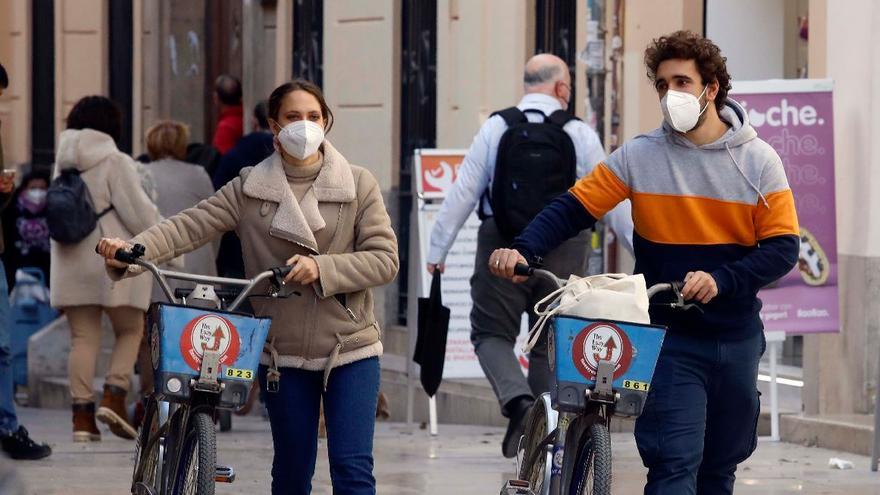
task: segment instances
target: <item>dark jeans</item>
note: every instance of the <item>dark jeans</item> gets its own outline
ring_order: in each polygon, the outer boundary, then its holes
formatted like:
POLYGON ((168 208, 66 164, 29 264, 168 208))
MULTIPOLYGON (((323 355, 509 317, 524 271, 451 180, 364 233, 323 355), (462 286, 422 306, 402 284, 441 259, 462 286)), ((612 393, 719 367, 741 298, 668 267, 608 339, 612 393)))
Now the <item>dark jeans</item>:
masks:
POLYGON ((373 475, 373 438, 380 379, 379 358, 373 357, 335 368, 330 374, 327 390, 323 392, 323 371, 311 371, 282 367, 278 393, 266 392, 266 366, 260 366, 259 378, 269 414, 274 447, 274 456, 272 470, 272 495, 308 495, 311 491, 311 484, 316 462, 318 434, 319 408, 323 396, 330 470, 334 495, 349 495, 376 494, 375 479, 373 475))
POLYGON ((711 338, 695 338, 670 333, 666 336, 656 368, 644 412, 636 422, 635 437, 644 464, 649 470, 644 494, 713 495, 733 493, 736 467, 753 453, 757 442, 757 421, 760 410, 759 393, 756 386, 759 359, 766 348, 763 332, 743 341, 721 341, 711 338))
POLYGON ((19 428, 14 403, 14 388, 12 367, 11 338, 11 324, 7 282, 3 262, 0 260, 0 437, 14 432, 19 428))

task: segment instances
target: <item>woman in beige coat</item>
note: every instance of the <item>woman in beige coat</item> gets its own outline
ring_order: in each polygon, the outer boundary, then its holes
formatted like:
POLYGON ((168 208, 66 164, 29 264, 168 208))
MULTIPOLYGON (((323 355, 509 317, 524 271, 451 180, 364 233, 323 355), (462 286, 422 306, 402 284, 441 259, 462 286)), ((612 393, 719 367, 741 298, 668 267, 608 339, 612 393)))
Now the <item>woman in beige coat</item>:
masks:
MULTIPOLYGON (((372 444, 379 383, 380 330, 373 312, 371 288, 387 284, 395 277, 399 266, 396 239, 376 180, 367 170, 350 164, 323 136, 332 127, 332 115, 318 87, 306 81, 295 81, 278 87, 269 98, 269 116, 278 151, 255 167, 245 169, 209 199, 168 219, 127 242, 120 239, 103 239, 97 248, 111 267, 126 268, 113 260, 116 251, 138 242, 146 247, 146 258, 159 263, 199 247, 227 231, 235 230, 241 239, 246 274, 250 277, 267 268, 286 264, 294 267, 286 279, 287 299, 252 298, 256 314, 273 318, 259 375, 270 417, 275 451, 272 472, 272 494, 309 494, 316 460, 319 406, 323 400, 334 494, 374 494, 372 444)), ((131 266, 116 276, 139 274, 139 267, 131 266)))
POLYGON ((68 364, 73 413, 74 441, 100 440, 100 433, 96 426, 93 384, 97 359, 100 351, 103 312, 109 316, 116 337, 97 418, 108 425, 113 433, 125 438, 134 438, 135 432, 128 422, 124 403, 144 327, 144 315, 150 300, 152 281, 146 277, 113 283, 107 279, 103 263, 95 256, 94 247, 101 237, 129 237, 150 227, 161 219, 157 209, 144 192, 132 158, 118 150, 116 144, 121 133, 121 113, 112 101, 102 96, 90 96, 82 99, 74 106, 67 118, 67 129, 60 134, 55 165, 54 177, 66 168, 75 168, 90 192, 96 212, 106 212, 98 221, 98 226, 88 237, 74 244, 51 243, 50 293, 52 305, 64 311, 71 327, 71 349, 68 364))

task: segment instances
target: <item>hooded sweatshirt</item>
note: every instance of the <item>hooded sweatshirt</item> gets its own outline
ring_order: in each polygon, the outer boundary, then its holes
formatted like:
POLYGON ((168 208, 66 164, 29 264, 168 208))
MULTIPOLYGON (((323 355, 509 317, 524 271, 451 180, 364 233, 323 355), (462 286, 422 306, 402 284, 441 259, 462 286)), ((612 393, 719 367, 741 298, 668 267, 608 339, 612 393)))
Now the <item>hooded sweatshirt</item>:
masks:
MULTIPOLYGON (((712 275, 718 287, 718 295, 699 310, 682 311, 652 304, 650 311, 653 323, 667 326, 672 332, 731 340, 745 339, 762 330, 758 290, 783 276, 793 268, 798 258, 799 230, 793 197, 787 181, 781 159, 772 147, 758 137, 742 107, 728 98, 719 116, 730 126, 727 132, 713 143, 697 146, 663 122, 662 128, 636 137, 619 148, 565 194, 551 202, 514 241, 513 246, 533 264, 560 243, 584 229, 589 228, 616 204, 625 199, 631 199, 634 230, 635 273, 643 273, 649 286, 658 283, 683 280, 688 272, 703 271, 712 275)), ((671 295, 658 296, 651 302, 671 301, 671 295)))

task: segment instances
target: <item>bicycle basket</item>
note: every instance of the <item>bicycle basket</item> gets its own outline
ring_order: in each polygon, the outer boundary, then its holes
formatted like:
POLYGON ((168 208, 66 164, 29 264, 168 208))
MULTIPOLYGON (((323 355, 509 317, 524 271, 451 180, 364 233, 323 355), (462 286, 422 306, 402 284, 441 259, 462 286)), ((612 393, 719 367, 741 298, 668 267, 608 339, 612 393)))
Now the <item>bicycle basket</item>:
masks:
POLYGON ((552 323, 549 336, 551 363, 556 379, 556 389, 550 394, 556 409, 577 412, 582 411, 587 407, 586 390, 594 387, 598 360, 608 360, 615 364, 612 387, 619 396, 614 407, 614 416, 636 417, 642 412, 665 334, 665 327, 604 320, 595 320, 566 316, 557 316, 552 323))
POLYGON ((220 407, 238 407, 246 402, 251 385, 256 376, 260 355, 269 330, 271 319, 254 317, 242 314, 161 303, 156 303, 151 306, 148 318, 151 356, 155 379, 155 392, 163 401, 184 402, 190 398, 190 380, 198 377, 204 350, 209 349, 220 352, 219 380, 224 384, 219 403, 220 407))

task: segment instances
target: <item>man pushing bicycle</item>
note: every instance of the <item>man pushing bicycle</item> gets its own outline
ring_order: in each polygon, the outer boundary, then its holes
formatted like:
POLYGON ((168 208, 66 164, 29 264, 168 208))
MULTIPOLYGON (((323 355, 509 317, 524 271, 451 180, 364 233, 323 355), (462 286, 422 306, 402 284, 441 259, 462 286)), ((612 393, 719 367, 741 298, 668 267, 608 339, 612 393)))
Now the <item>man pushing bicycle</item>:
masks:
POLYGON ((702 311, 677 312, 659 305, 651 308, 651 322, 669 327, 643 413, 636 422, 635 435, 639 451, 648 472, 645 494, 732 494, 737 465, 747 459, 756 447, 760 395, 756 387, 759 360, 765 348, 758 290, 782 277, 795 266, 799 251, 799 230, 794 202, 779 155, 752 129, 744 108, 726 96, 731 85, 724 58, 714 42, 685 30, 655 39, 645 51, 646 71, 658 94, 664 121, 661 127, 626 143, 573 187, 546 207, 507 249, 498 249, 488 258, 492 273, 521 282, 525 278, 513 275, 516 263, 540 263, 541 257, 572 236, 592 225, 619 202, 631 199, 634 228, 635 271, 644 275, 648 285, 684 279, 683 297, 700 304, 702 311))

